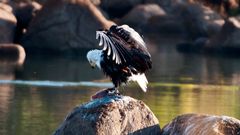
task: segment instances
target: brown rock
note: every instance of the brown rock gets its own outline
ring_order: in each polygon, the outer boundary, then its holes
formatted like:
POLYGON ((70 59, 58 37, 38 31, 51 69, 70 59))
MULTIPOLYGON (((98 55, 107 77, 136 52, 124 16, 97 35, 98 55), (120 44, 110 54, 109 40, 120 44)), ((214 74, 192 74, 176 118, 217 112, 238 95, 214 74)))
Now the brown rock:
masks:
POLYGON ((2 64, 6 63, 4 64, 21 65, 25 62, 24 61, 26 56, 24 48, 20 45, 16 44, 0 44, 0 63, 2 64))
POLYGON ((12 8, 8 5, 3 3, 0 3, 0 43, 12 43, 14 38, 14 34, 17 21, 15 17, 12 12, 12 8))
POLYGON ((240 36, 239 38, 240 32, 240 22, 235 18, 231 17, 225 21, 225 23, 221 29, 219 33, 210 38, 204 45, 203 51, 201 52, 207 52, 207 53, 219 55, 239 57, 240 51, 240 36))
MULTIPOLYGON (((49 0, 33 0, 41 4, 42 5, 48 1, 51 1, 49 0)), ((98 5, 102 2, 99 0, 91 0, 91 1, 94 5, 98 5)))
POLYGON ((216 20, 223 20, 219 14, 209 8, 206 7, 200 4, 193 4, 189 3, 191 4, 178 4, 173 7, 173 12, 172 12, 179 20, 182 24, 185 30, 186 35, 191 39, 195 40, 196 38, 201 37, 208 37, 219 32, 221 28, 221 23, 219 26, 219 23, 215 23, 216 20))
POLYGON ((228 19, 227 19, 224 24, 220 31, 220 32, 206 40, 196 40, 194 43, 190 44, 182 44, 178 45, 178 50, 184 52, 184 50, 196 52, 202 52, 212 54, 230 56, 239 57, 240 51, 240 23, 238 19, 233 17, 232 17, 228 19), (196 41, 200 41, 201 42, 196 42, 196 41))
POLYGON ((208 43, 207 46, 209 48, 215 49, 221 52, 222 51, 232 50, 240 52, 240 22, 235 18, 232 17, 227 20, 226 21, 221 30, 218 34, 211 38, 208 43))
MULTIPOLYGON (((8 1, 16 3, 21 3, 24 2, 22 3, 31 2, 35 2, 40 4, 41 5, 45 4, 47 2, 52 0, 0 0, 3 1, 10 2, 8 1)), ((95 5, 99 5, 101 1, 99 0, 91 0, 91 2, 95 5)))
POLYGON ((93 100, 76 108, 68 115, 66 119, 56 131, 53 135, 65 135, 69 134, 74 135, 82 134, 95 135, 102 135, 107 134, 117 135, 134 134, 138 135, 147 134, 155 135, 160 134, 160 130, 159 123, 157 119, 148 107, 141 101, 125 96, 107 96, 102 98, 93 100))
POLYGON ((12 3, 13 9, 14 9, 14 13, 17 19, 17 24, 15 36, 15 44, 17 41, 17 44, 20 40, 22 36, 26 31, 27 27, 28 29, 29 24, 33 18, 34 17, 36 16, 37 12, 39 12, 41 10, 42 6, 38 3, 33 1, 34 2, 26 2, 12 3))
POLYGON ((195 134, 204 135, 239 135, 240 133, 240 120, 231 117, 225 116, 204 115, 198 114, 184 114, 173 119, 170 123, 165 126, 164 127, 162 131, 162 135, 177 135, 175 134, 184 135, 186 134, 191 135, 197 135, 195 134))
POLYGON ((25 47, 37 49, 50 50, 58 52, 69 51, 74 52, 72 51, 78 52, 78 49, 96 47, 97 41, 95 38, 95 31, 100 28, 108 28, 114 23, 110 21, 106 20, 106 19, 98 9, 88 0, 51 0, 46 2, 42 9, 32 21, 26 34, 22 42, 25 47))
POLYGON ((173 37, 180 36, 180 38, 183 34, 185 29, 184 28, 182 23, 181 22, 176 16, 172 15, 168 15, 164 16, 154 16, 150 17, 147 23, 144 28, 144 31, 150 33, 155 33, 163 35, 168 37, 169 36, 175 36, 173 37))
POLYGON ((121 23, 133 24, 134 26, 138 26, 145 25, 147 23, 148 19, 152 17, 153 16, 162 16, 166 15, 165 11, 160 7, 156 4, 140 4, 142 5, 138 5, 135 7, 121 19, 121 23))
POLYGON ((174 37, 178 36, 193 40, 194 40, 200 37, 209 37, 219 32, 224 22, 224 21, 219 14, 209 8, 206 7, 200 4, 196 4, 187 2, 176 2, 175 4, 171 3, 170 4, 168 8, 168 11, 166 11, 166 15, 155 15, 149 18, 148 21, 145 26, 145 30, 143 31, 150 32, 157 32, 161 34, 173 35, 174 37))
POLYGON ((144 0, 145 3, 154 3, 160 5, 165 11, 170 12, 175 5, 182 4, 187 4, 192 3, 191 1, 193 0, 144 0))
POLYGON ((111 18, 117 18, 122 17, 127 13, 134 7, 139 4, 142 4, 143 1, 141 0, 124 0, 124 2, 121 0, 101 0, 101 2, 100 6, 103 10, 107 12, 111 18))

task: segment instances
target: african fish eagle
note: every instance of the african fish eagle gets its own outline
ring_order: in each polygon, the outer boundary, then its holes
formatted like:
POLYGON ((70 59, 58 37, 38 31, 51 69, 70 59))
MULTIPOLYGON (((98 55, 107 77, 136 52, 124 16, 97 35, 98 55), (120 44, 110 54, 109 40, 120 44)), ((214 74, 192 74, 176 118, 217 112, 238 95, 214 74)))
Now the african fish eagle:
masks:
POLYGON ((96 66, 104 72, 106 76, 110 77, 114 85, 113 91, 117 91, 116 87, 119 87, 122 83, 126 83, 130 81, 136 81, 144 92, 147 92, 147 87, 148 81, 144 73, 152 67, 151 57, 142 38, 135 30, 131 28, 127 25, 120 25, 122 26, 112 25, 109 30, 96 31, 96 39, 99 39, 99 46, 103 46, 103 50, 92 50, 87 53, 87 58, 91 66, 94 67, 96 66))

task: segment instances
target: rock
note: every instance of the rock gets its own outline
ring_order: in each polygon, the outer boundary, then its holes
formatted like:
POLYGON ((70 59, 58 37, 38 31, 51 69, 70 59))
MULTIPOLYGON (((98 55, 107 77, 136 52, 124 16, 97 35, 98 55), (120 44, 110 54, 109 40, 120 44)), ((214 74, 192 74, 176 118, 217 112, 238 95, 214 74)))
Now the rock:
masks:
POLYGON ((110 18, 120 18, 122 17, 127 13, 134 7, 139 4, 142 4, 142 0, 124 0, 124 2, 121 0, 101 0, 101 2, 100 7, 109 14, 110 18))
POLYGON ((209 7, 210 7, 218 12, 223 16, 227 17, 228 16, 236 16, 234 15, 238 14, 238 10, 239 2, 236 0, 193 0, 196 1, 200 2, 209 7))
MULTIPOLYGON (((35 2, 41 4, 39 5, 43 5, 47 2, 52 0, 4 0, 2 1, 6 1, 10 2, 8 1, 18 3, 24 2, 22 3, 31 2, 35 2)), ((91 0, 91 2, 95 5, 99 5, 101 2, 101 0, 91 0)))
POLYGON ((235 18, 232 17, 225 21, 225 23, 222 28, 220 32, 211 38, 209 40, 206 44, 206 50, 211 50, 216 53, 220 54, 233 55, 239 55, 240 49, 240 22, 235 18))
MULTIPOLYGON (((101 2, 101 0, 91 0, 91 2, 95 5, 99 5, 101 2)), ((48 1, 51 1, 49 0, 33 0, 41 4, 42 5, 48 1)))
POLYGON ((175 117, 169 124, 167 124, 162 130, 162 135, 187 134, 191 135, 195 134, 204 135, 213 135, 217 134, 226 135, 239 135, 240 133, 240 120, 231 117, 225 116, 204 115, 199 114, 186 114, 175 117))
POLYGON ((167 36, 172 35, 175 37, 178 36, 185 39, 189 40, 189 39, 193 41, 200 37, 210 37, 215 34, 219 32, 222 26, 224 21, 221 16, 214 11, 200 4, 196 4, 187 2, 176 2, 175 4, 171 3, 166 12, 166 15, 154 15, 148 19, 144 29, 145 32, 151 32, 149 33, 155 32, 159 34, 167 34, 167 36))
POLYGON ((105 97, 93 100, 80 106, 75 108, 67 117, 61 125, 56 131, 53 135, 74 135, 81 134, 96 135, 111 134, 115 135, 130 134, 134 134, 138 135, 147 134, 155 135, 160 134, 160 128, 159 123, 157 119, 148 107, 141 101, 132 98, 127 96, 105 96, 105 97))
POLYGON ((221 55, 228 56, 235 56, 239 57, 240 51, 240 22, 235 18, 231 17, 225 21, 225 23, 221 29, 220 32, 213 36, 208 39, 206 38, 203 40, 198 40, 201 42, 197 42, 197 39, 196 41, 192 43, 188 43, 180 44, 177 46, 177 49, 182 52, 203 52, 209 54, 221 55), (200 48, 197 48, 196 44, 199 45, 200 48))
POLYGON ((108 29, 114 23, 107 20, 97 8, 88 0, 51 0, 46 2, 41 10, 32 21, 30 24, 26 34, 22 40, 22 44, 29 50, 40 50, 63 53, 64 52, 79 53, 79 49, 96 47, 97 41, 95 38, 95 31, 100 28, 108 29))
POLYGON ((179 21, 181 22, 185 30, 184 34, 188 36, 187 37, 193 40, 194 40, 199 37, 208 37, 212 35, 210 34, 215 34, 220 31, 221 27, 221 25, 216 24, 218 23, 212 23, 216 20, 222 20, 221 16, 209 8, 206 7, 200 4, 179 4, 175 6, 174 5, 172 13, 175 14, 176 17, 180 19, 179 21))
POLYGON ((14 38, 14 34, 16 26, 17 21, 15 17, 12 12, 12 8, 8 5, 3 3, 0 3, 0 43, 12 43, 14 38))
POLYGON ((121 19, 121 23, 125 23, 131 25, 131 24, 136 27, 137 26, 147 25, 146 24, 149 18, 151 18, 153 16, 162 16, 166 15, 165 11, 160 7, 156 4, 140 4, 142 5, 138 5, 135 7, 121 19))
POLYGON ((218 42, 215 43, 215 45, 225 46, 240 47, 240 22, 236 19, 233 17, 232 17, 228 19, 222 28, 220 32, 216 37, 218 42))
POLYGON ((16 44, 0 44, 0 63, 3 64, 5 63, 15 65, 22 65, 24 62, 26 56, 24 48, 20 45, 16 44))
POLYGON ((41 10, 42 6, 38 3, 33 1, 34 2, 24 2, 14 3, 12 4, 14 11, 14 13, 17 19, 17 24, 15 36, 14 42, 17 43, 18 43, 23 35, 26 31, 27 27, 28 29, 29 24, 33 18, 34 17, 36 16, 37 12, 39 12, 41 10))
POLYGON ((182 24, 178 18, 177 18, 173 15, 169 15, 165 16, 154 16, 150 17, 144 28, 143 27, 144 32, 151 33, 153 33, 163 35, 167 37, 171 36, 175 37, 178 36, 183 37, 184 31, 185 30, 182 24))
POLYGON ((101 4, 101 0, 91 0, 91 1, 94 5, 99 6, 101 4))
POLYGON ((171 12, 176 5, 183 4, 190 4, 194 3, 193 0, 144 0, 144 3, 154 3, 160 5, 167 13, 171 12))

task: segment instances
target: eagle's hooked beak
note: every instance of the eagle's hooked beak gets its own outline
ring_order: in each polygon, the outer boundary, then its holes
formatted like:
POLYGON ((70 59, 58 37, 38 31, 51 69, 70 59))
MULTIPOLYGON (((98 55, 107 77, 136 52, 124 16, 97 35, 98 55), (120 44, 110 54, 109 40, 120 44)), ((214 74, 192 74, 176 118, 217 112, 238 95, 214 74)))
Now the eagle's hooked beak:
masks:
POLYGON ((90 65, 93 70, 96 66, 96 64, 92 62, 90 62, 90 65))

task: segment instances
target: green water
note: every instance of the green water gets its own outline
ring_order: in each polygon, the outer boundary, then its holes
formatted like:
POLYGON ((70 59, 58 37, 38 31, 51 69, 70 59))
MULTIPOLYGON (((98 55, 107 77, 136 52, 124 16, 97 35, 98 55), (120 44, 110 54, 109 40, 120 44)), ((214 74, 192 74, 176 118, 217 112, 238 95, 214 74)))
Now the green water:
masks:
MULTIPOLYGON (((39 56, 37 57, 28 57, 22 67, 15 67, 5 64, 0 64, 0 135, 45 135, 52 134, 64 119, 67 114, 76 106, 88 101, 93 94, 102 88, 95 86, 78 85, 81 82, 91 82, 95 83, 108 82, 108 79, 104 77, 98 69, 92 70, 84 57, 77 58, 65 57, 59 57, 39 56), (3 83, 3 80, 12 80, 12 83, 3 83), (13 80, 19 80, 23 83, 17 83, 13 80), (46 80, 51 82, 46 84, 46 80), (68 85, 68 83, 77 85, 68 85)), ((227 58, 208 56, 204 56, 196 54, 181 54, 175 51, 175 46, 171 44, 165 44, 159 41, 150 41, 150 49, 153 59, 153 69, 147 73, 147 77, 150 83, 147 93, 142 92, 137 85, 131 85, 122 87, 121 92, 125 95, 131 96, 137 99, 143 100, 155 114, 159 120, 162 127, 173 118, 184 113, 202 113, 233 116, 240 119, 240 63, 238 58, 227 58), (159 45, 157 48, 155 44, 159 45)))

